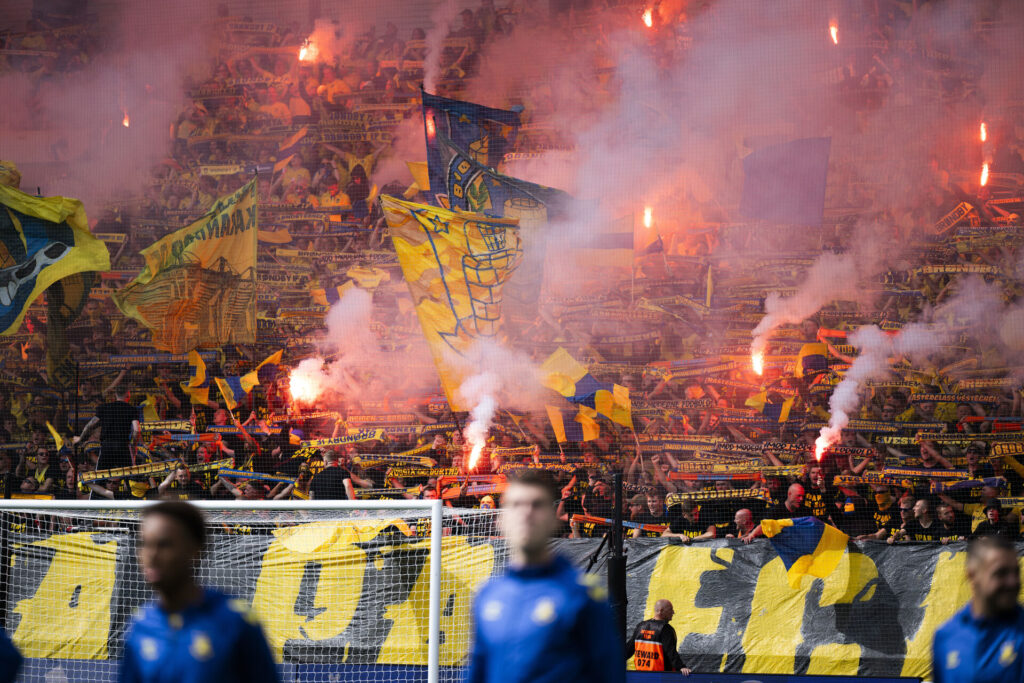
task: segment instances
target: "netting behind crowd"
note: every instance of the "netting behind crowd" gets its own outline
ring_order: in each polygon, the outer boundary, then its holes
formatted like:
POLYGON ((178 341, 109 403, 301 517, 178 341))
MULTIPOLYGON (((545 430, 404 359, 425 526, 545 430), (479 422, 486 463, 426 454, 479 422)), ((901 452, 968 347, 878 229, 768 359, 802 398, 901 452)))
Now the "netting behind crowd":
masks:
MULTIPOLYGON (((334 511, 206 511, 208 542, 198 571, 201 584, 233 596, 238 613, 259 621, 277 661, 291 674, 310 681, 380 681, 397 679, 404 667, 427 667, 430 566, 430 511, 397 508, 384 510, 349 509, 334 511)), ((9 591, 4 600, 6 627, 27 659, 21 681, 49 680, 62 673, 69 681, 114 681, 126 626, 153 597, 143 579, 136 554, 138 511, 45 510, 4 511, 2 520, 10 555, 9 591)), ((440 662, 444 681, 458 678, 450 667, 461 665, 470 645, 470 603, 476 587, 506 563, 505 548, 495 533, 495 512, 465 511, 444 516, 440 584, 440 662)))

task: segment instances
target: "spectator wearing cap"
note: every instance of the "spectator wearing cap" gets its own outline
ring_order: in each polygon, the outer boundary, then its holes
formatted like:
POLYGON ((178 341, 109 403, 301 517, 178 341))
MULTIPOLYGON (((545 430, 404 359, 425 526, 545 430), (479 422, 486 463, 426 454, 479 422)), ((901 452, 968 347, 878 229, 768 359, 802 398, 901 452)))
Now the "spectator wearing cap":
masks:
POLYGON ((1000 536, 1005 537, 1011 540, 1016 540, 1019 534, 1015 528, 1004 518, 1002 505, 996 500, 990 502, 984 506, 985 520, 978 524, 973 533, 973 537, 988 536, 1000 536))

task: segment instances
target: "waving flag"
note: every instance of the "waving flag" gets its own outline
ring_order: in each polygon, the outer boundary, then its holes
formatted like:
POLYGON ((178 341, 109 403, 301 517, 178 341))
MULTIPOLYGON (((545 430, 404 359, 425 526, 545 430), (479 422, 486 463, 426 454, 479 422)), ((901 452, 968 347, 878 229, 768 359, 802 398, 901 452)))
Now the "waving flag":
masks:
POLYGON ((446 190, 450 207, 500 217, 507 216, 506 211, 518 202, 533 207, 544 207, 547 219, 556 219, 565 212, 571 196, 560 190, 503 175, 476 160, 473 155, 458 146, 442 132, 438 131, 436 137, 446 190))
POLYGON ((457 212, 404 201, 390 196, 382 196, 380 200, 384 215, 427 342, 436 365, 449 403, 453 410, 462 410, 456 397, 462 374, 451 357, 464 354, 477 339, 497 339, 502 322, 503 287, 522 260, 522 249, 516 221, 457 212))
POLYGON ((114 293, 113 300, 122 312, 150 328, 155 348, 179 354, 200 347, 215 347, 230 343, 254 343, 256 326, 257 183, 254 179, 232 194, 221 197, 205 215, 191 224, 167 235, 142 251, 146 264, 141 273, 124 288, 114 293))
POLYGON ((479 163, 491 168, 498 168, 506 152, 513 146, 520 124, 520 117, 517 112, 495 109, 473 103, 432 95, 422 90, 422 98, 430 189, 420 188, 432 196, 446 187, 442 158, 437 134, 441 133, 460 149, 466 151, 479 163))
POLYGON ((181 383, 181 388, 190 398, 190 403, 195 404, 203 405, 208 404, 210 384, 207 378, 205 362, 197 351, 193 350, 188 353, 188 362, 192 369, 192 375, 190 379, 187 383, 181 383))
POLYGON ((566 411, 554 406, 545 406, 554 433, 559 443, 588 441, 598 438, 600 434, 600 428, 594 417, 595 412, 581 405, 574 415, 573 411, 566 411))
POLYGON ((770 146, 756 150, 743 159, 744 184, 739 213, 747 218, 800 225, 820 225, 823 217, 830 144, 830 138, 807 138, 770 146))
POLYGON ((83 206, 78 200, 64 197, 35 197, 0 183, 0 335, 10 335, 17 331, 28 308, 41 293, 65 278, 87 272, 110 270, 109 253, 104 243, 91 234, 83 206))
POLYGON ((762 531, 781 558, 787 571, 790 588, 798 589, 804 575, 809 575, 825 579, 836 569, 845 552, 849 538, 846 534, 814 517, 799 517, 801 518, 776 520, 766 519, 761 522, 762 531))
POLYGON ((573 403, 593 409, 600 414, 623 426, 632 427, 631 412, 631 403, 627 387, 607 382, 601 382, 595 379, 584 366, 577 361, 562 348, 558 348, 541 367, 543 377, 542 382, 545 386, 557 392, 573 403))

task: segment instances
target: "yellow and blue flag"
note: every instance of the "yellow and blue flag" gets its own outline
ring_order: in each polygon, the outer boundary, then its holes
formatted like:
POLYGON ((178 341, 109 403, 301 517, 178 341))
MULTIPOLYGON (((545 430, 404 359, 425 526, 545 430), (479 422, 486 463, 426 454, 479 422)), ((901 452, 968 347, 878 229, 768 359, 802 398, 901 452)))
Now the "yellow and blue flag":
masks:
MULTIPOLYGON (((76 199, 61 197, 35 197, 5 185, 0 185, 0 335, 10 335, 17 331, 29 306, 43 292, 63 279, 82 273, 110 270, 110 262, 107 246, 90 232, 84 206, 76 199)), ((76 306, 84 297, 75 299, 76 306)))
POLYGON ((784 400, 780 403, 775 403, 769 402, 767 395, 768 391, 762 391, 750 397, 745 401, 745 405, 759 410, 766 418, 774 422, 783 423, 789 419, 790 413, 796 397, 791 397, 784 400))
POLYGON ((560 190, 503 175, 476 160, 471 153, 460 147, 439 130, 436 136, 442 164, 449 206, 455 209, 502 217, 506 216, 506 211, 518 203, 526 201, 532 207, 544 207, 546 218, 554 220, 564 216, 570 200, 569 195, 560 190))
POLYGON ((814 517, 801 517, 793 519, 766 519, 761 522, 761 529, 783 561, 791 588, 798 589, 803 576, 809 575, 824 579, 830 575, 838 566, 845 552, 849 538, 846 534, 814 517))
POLYGON ((580 406, 575 413, 552 406, 545 406, 554 433, 559 443, 588 441, 598 438, 600 434, 600 427, 594 418, 597 413, 585 406, 580 406))
POLYGON ((586 367, 577 361, 563 348, 559 347, 541 366, 542 382, 545 386, 557 392, 573 403, 593 409, 598 414, 603 415, 618 424, 632 428, 631 405, 628 388, 617 384, 599 381, 590 374, 586 367))
POLYGON ((279 350, 265 359, 252 370, 242 376, 216 377, 215 382, 229 410, 233 410, 238 405, 248 396, 252 388, 260 384, 258 377, 259 370, 265 366, 277 366, 281 361, 284 350, 279 350))
POLYGON ((519 112, 496 109, 469 102, 446 98, 421 91, 426 141, 429 188, 419 188, 430 196, 443 191, 446 186, 441 150, 438 140, 438 133, 442 134, 459 148, 466 151, 479 163, 490 168, 499 168, 506 152, 513 147, 521 121, 519 112))
POLYGON ((463 356, 478 340, 498 338, 503 324, 504 287, 522 260, 522 246, 517 221, 454 211, 405 201, 386 195, 380 198, 381 207, 426 340, 438 370, 449 405, 456 411, 464 410, 458 399, 457 390, 470 368, 452 356, 463 356))
POLYGON ((252 388, 260 384, 258 377, 258 373, 260 369, 266 366, 276 366, 280 364, 283 356, 283 350, 279 350, 269 356, 260 363, 251 371, 242 376, 239 380, 239 384, 245 394, 251 393, 252 388))
POLYGON ((190 398, 190 403, 202 405, 208 404, 210 384, 206 374, 206 366, 204 361, 197 351, 193 350, 188 353, 188 362, 192 369, 192 375, 190 379, 187 383, 181 383, 181 388, 190 398))
POLYGON ((826 344, 819 342, 805 343, 798 353, 795 370, 795 377, 812 377, 828 370, 828 363, 827 359, 828 351, 826 344))

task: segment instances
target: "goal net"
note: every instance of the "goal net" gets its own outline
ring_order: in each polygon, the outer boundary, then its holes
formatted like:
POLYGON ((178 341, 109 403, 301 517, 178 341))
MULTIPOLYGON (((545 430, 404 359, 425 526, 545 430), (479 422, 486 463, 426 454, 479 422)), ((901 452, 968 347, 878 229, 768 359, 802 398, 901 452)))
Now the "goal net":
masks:
MULTIPOLYGON (((505 547, 498 539, 495 511, 446 509, 431 501, 332 501, 323 505, 239 507, 237 503, 201 503, 208 527, 208 543, 199 568, 199 581, 245 601, 259 620, 285 681, 458 681, 471 639, 471 600, 478 586, 506 563, 505 547), (435 534, 436 520, 440 519, 441 534, 435 534)), ((64 507, 21 506, 6 500, 0 506, 2 525, 0 603, 6 629, 26 659, 19 681, 73 682, 115 681, 125 631, 137 609, 154 598, 137 565, 136 542, 141 507, 136 504, 68 504, 64 507)))

